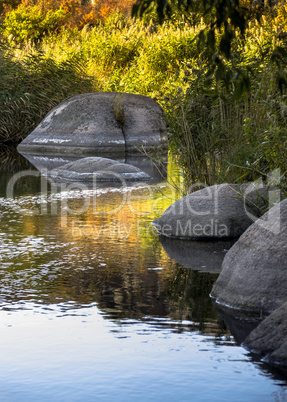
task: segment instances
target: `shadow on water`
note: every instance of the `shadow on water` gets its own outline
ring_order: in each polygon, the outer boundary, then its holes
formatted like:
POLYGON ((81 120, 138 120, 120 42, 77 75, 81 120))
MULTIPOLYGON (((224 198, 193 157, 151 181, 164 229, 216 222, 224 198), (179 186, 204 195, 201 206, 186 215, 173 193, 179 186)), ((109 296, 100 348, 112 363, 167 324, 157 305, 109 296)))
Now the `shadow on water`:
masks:
POLYGON ((26 169, 30 169, 32 166, 28 160, 20 154, 18 153, 16 148, 7 146, 1 143, 0 148, 1 172, 2 173, 8 173, 13 174, 18 172, 21 170, 26 169))
POLYGON ((187 240, 173 239, 163 236, 159 236, 159 239, 164 249, 169 256, 185 268, 189 268, 203 272, 216 273, 220 273, 223 260, 227 252, 235 242, 235 240, 209 241, 191 241, 187 240))
POLYGON ((16 148, 7 146, 2 144, 0 146, 0 159, 1 163, 0 168, 1 173, 0 178, 0 197, 6 197, 7 193, 7 187, 10 180, 13 180, 13 177, 18 177, 14 186, 13 187, 13 195, 15 196, 30 195, 41 192, 41 188, 43 187, 43 179, 41 179, 39 175, 35 175, 31 174, 33 172, 37 173, 37 170, 27 159, 17 152, 16 148), (30 174, 26 173, 30 172, 30 174))
MULTIPOLYGON (((262 362, 258 356, 254 355, 251 353, 249 353, 249 356, 254 364, 255 364, 266 377, 279 381, 279 384, 282 386, 286 385, 287 373, 287 368, 273 365, 262 362)), ((282 398, 281 400, 279 399, 278 401, 284 401, 287 399, 282 398)))
MULTIPOLYGON (((216 310, 238 345, 241 345, 252 331, 261 323, 264 317, 260 317, 248 314, 248 313, 237 310, 235 310, 221 306, 220 306, 214 302, 213 303, 216 310)), ((287 367, 280 366, 267 363, 263 362, 258 355, 249 352, 249 356, 253 362, 267 377, 272 378, 278 381, 282 381, 282 385, 286 385, 287 375, 287 367)))

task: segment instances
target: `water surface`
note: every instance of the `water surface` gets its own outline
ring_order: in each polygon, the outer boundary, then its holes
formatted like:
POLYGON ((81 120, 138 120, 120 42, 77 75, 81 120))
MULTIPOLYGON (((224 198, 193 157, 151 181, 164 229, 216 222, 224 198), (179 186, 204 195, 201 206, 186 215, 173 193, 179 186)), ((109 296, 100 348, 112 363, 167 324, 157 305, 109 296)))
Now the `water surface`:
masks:
POLYGON ((14 188, 14 198, 6 197, 7 184, 14 175, 33 167, 13 153, 12 162, 2 164, 0 199, 0 300, 1 313, 0 370, 0 401, 209 401, 287 401, 286 375, 253 359, 247 351, 239 347, 216 311, 208 295, 217 275, 200 269, 200 261, 188 261, 188 268, 171 258, 164 249, 150 223, 174 201, 175 193, 163 183, 151 186, 138 185, 133 188, 105 188, 90 190, 55 191, 37 175, 25 174, 19 176, 14 188))

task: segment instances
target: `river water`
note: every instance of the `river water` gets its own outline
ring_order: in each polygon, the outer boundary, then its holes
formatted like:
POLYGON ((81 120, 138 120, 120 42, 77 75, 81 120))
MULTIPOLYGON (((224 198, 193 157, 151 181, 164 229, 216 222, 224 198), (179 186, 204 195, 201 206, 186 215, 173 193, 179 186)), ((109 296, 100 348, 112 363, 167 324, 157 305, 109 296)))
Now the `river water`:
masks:
POLYGON ((169 244, 161 243, 151 224, 176 198, 176 193, 164 182, 150 186, 142 184, 130 188, 66 189, 59 190, 51 187, 28 162, 14 152, 8 159, 2 155, 0 186, 0 306, 1 310, 0 371, 0 401, 241 401, 287 401, 287 383, 285 374, 258 361, 237 344, 209 298, 209 294, 218 272, 218 262, 230 247, 229 243, 214 246, 180 242, 169 244), (198 255, 197 247, 204 247, 198 255))

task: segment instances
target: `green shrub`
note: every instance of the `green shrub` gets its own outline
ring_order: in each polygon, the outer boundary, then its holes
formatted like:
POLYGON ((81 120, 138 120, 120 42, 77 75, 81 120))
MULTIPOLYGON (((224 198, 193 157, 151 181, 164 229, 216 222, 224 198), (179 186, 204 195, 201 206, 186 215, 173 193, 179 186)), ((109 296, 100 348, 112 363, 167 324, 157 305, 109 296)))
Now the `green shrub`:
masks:
POLYGON ((56 32, 60 27, 64 21, 66 16, 64 11, 61 8, 55 11, 49 10, 44 14, 38 6, 27 7, 23 5, 21 5, 16 9, 6 13, 3 23, 2 33, 4 37, 10 41, 13 40, 15 43, 20 44, 29 41, 35 42, 42 39, 44 35, 56 32))

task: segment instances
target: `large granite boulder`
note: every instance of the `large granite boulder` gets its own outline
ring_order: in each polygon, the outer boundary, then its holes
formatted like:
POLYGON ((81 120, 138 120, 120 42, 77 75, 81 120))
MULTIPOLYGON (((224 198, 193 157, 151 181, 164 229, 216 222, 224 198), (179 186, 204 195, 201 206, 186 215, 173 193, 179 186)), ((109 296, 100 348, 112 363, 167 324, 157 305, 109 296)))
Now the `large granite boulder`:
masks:
POLYGON ((126 182, 147 182, 151 179, 150 176, 136 167, 125 163, 121 163, 111 159, 99 157, 87 157, 70 162, 49 171, 46 176, 56 182, 83 182, 87 183, 92 182, 95 184, 99 182, 118 182, 122 184, 126 184, 126 182))
POLYGON ((41 123, 37 126, 31 134, 18 145, 19 152, 24 154, 85 156, 120 155, 124 157, 126 152, 133 153, 139 152, 139 149, 143 147, 148 151, 157 147, 167 148, 167 139, 165 122, 163 110, 156 101, 146 96, 124 93, 91 93, 73 96, 62 102, 58 106, 51 110, 41 123))
POLYGON ((287 330, 287 302, 286 302, 260 323, 245 340, 243 345, 253 353, 258 354, 266 363, 278 364, 283 366, 287 366, 287 336, 286 338, 287 330))
POLYGON ((222 270, 212 290, 211 295, 219 305, 228 306, 238 312, 246 312, 249 314, 260 316, 269 314, 279 307, 287 301, 287 198, 271 209, 247 229, 225 256, 222 270))
POLYGON ((234 238, 238 237, 260 216, 261 210, 267 197, 268 193, 266 188, 257 189, 253 188, 248 185, 224 184, 204 188, 188 195, 172 204, 163 214, 161 217, 152 222, 159 234, 172 238, 191 239, 215 239, 234 238))

